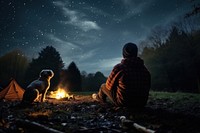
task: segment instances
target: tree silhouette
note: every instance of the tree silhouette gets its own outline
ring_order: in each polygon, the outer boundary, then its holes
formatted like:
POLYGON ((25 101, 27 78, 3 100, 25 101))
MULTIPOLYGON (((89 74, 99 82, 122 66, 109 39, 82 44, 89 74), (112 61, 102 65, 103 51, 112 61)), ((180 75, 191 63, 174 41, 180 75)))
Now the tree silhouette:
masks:
POLYGON ((96 88, 96 90, 100 90, 99 89, 101 85, 101 84, 106 82, 106 77, 102 74, 104 73, 102 73, 98 71, 99 72, 96 72, 94 76, 95 82, 96 83, 94 88, 96 88))
POLYGON ((88 75, 84 72, 82 72, 82 82, 83 90, 86 91, 98 91, 102 83, 105 83, 107 78, 102 74, 104 73, 98 72, 94 73, 96 74, 90 73, 88 75))
POLYGON ((192 10, 190 12, 185 15, 185 17, 190 17, 195 15, 200 14, 200 2, 197 0, 190 0, 190 1, 193 5, 192 6, 192 10))
POLYGON ((25 72, 28 66, 28 60, 26 56, 19 50, 14 50, 10 52, 1 57, 0 58, 0 76, 1 84, 4 86, 9 82, 11 78, 17 79, 16 80, 20 83, 18 84, 23 85, 24 81, 25 72))
POLYGON ((82 89, 82 83, 81 76, 80 72, 78 68, 74 62, 71 62, 68 67, 68 68, 63 70, 61 73, 61 86, 68 90, 69 91, 81 91, 82 89))
POLYGON ((200 40, 199 35, 200 31, 199 30, 195 31, 192 32, 194 33, 185 33, 183 29, 177 28, 176 26, 172 26, 168 36, 166 40, 161 46, 157 47, 145 47, 143 51, 141 56, 145 61, 146 66, 148 67, 151 73, 152 77, 152 88, 157 90, 174 91, 200 92, 200 70, 198 69, 200 66, 200 46, 198 45, 200 40))
POLYGON ((28 84, 32 81, 38 78, 39 76, 40 71, 43 69, 49 69, 53 70, 54 74, 54 76, 51 80, 51 83, 50 90, 55 90, 57 85, 58 85, 59 81, 59 76, 60 72, 64 66, 64 64, 61 57, 60 56, 59 52, 53 47, 51 46, 47 46, 46 48, 42 49, 43 50, 39 53, 39 57, 35 59, 32 59, 32 61, 29 65, 28 69, 26 73, 26 84, 28 84))

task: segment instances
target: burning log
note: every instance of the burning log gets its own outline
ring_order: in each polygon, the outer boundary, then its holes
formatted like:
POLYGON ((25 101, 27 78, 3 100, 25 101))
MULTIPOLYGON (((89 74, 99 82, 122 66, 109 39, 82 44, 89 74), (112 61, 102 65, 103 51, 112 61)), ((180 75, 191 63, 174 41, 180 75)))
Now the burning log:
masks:
POLYGON ((71 95, 71 96, 58 99, 59 100, 60 100, 63 101, 61 100, 66 101, 75 100, 75 99, 74 95, 71 95))
POLYGON ((75 100, 75 99, 74 95, 71 95, 68 93, 63 89, 60 88, 56 91, 51 91, 49 96, 47 97, 51 99, 64 100, 75 100))

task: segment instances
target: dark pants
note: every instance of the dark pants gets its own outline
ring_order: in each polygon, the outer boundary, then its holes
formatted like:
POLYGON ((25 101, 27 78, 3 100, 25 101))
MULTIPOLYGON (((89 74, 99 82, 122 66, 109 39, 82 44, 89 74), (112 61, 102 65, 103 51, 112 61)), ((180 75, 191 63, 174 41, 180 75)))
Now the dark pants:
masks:
POLYGON ((116 106, 122 106, 126 107, 132 111, 139 111, 143 110, 144 106, 145 106, 146 102, 144 104, 145 98, 143 99, 139 98, 139 99, 132 97, 130 98, 129 102, 127 102, 124 104, 123 105, 118 102, 117 98, 117 94, 116 89, 109 90, 107 89, 105 84, 102 84, 100 88, 98 93, 97 98, 99 101, 105 103, 106 101, 107 96, 109 100, 116 106))
POLYGON ((114 90, 109 90, 106 88, 106 84, 102 84, 99 90, 98 94, 98 98, 100 101, 105 103, 106 101, 107 96, 111 102, 116 105, 117 105, 116 91, 114 90))

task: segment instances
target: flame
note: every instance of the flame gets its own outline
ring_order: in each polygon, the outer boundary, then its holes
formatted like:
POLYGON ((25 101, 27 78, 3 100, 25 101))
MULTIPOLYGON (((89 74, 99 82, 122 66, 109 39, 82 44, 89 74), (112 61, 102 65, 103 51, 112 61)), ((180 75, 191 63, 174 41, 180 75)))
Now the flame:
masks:
POLYGON ((59 99, 67 97, 69 97, 69 95, 64 89, 58 88, 58 90, 53 92, 53 90, 50 94, 50 97, 53 98, 59 99))
POLYGON ((68 97, 68 95, 65 91, 65 90, 59 88, 57 91, 56 96, 55 98, 58 99, 65 98, 63 97, 68 97))

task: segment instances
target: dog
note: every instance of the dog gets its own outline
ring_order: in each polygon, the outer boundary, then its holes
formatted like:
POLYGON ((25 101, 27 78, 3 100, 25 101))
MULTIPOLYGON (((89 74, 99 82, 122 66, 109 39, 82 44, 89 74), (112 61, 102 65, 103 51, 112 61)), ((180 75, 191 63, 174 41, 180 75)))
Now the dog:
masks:
POLYGON ((52 70, 48 69, 45 69, 41 71, 38 79, 36 80, 35 80, 28 85, 23 95, 22 102, 23 103, 28 104, 32 104, 35 100, 39 98, 39 95, 41 95, 41 100, 39 101, 44 102, 47 91, 49 89, 50 85, 50 79, 54 76, 54 72, 52 70))

